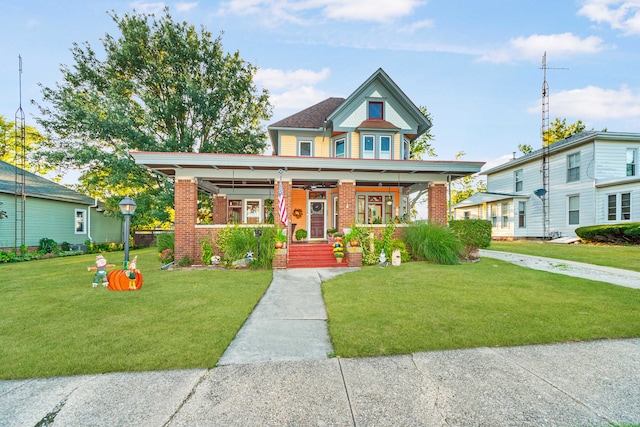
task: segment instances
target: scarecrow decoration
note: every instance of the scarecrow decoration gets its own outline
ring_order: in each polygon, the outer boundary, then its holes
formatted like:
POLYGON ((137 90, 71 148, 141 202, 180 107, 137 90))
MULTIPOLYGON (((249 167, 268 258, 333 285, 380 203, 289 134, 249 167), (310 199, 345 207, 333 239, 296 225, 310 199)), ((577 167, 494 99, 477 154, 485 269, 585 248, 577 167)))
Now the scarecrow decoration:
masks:
POLYGON ((96 266, 92 267, 88 267, 88 271, 96 271, 92 284, 94 288, 98 286, 99 282, 101 282, 103 286, 108 287, 109 283, 107 276, 107 269, 116 266, 113 264, 107 264, 106 259, 101 254, 96 257, 96 266))

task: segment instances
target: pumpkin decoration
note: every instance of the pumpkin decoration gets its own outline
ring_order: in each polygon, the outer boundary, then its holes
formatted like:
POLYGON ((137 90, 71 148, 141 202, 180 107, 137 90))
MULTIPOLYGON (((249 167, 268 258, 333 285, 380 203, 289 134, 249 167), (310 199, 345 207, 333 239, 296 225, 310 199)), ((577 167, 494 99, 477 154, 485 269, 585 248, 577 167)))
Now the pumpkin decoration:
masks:
MULTIPOLYGON (((109 290, 118 291, 122 291, 133 290, 129 288, 130 279, 128 276, 128 270, 118 269, 120 270, 113 270, 109 272, 107 278, 109 283, 108 288, 109 290)), ((139 290, 142 285, 143 279, 142 275, 140 271, 136 269, 135 272, 135 290, 139 290)))

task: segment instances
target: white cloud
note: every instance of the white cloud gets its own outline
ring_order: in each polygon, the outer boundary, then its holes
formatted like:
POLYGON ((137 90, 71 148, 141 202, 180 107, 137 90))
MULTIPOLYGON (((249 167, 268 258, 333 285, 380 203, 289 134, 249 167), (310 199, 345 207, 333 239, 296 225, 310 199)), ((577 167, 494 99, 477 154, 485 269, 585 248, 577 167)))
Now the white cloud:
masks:
POLYGON ((270 100, 276 109, 297 110, 308 107, 316 103, 329 97, 327 93, 315 87, 315 85, 326 79, 330 73, 329 68, 324 68, 320 71, 316 72, 311 70, 299 69, 291 71, 272 69, 262 69, 258 70, 255 76, 255 81, 270 92, 270 100))
POLYGON ((197 7, 199 3, 195 2, 180 2, 176 4, 176 10, 179 12, 187 12, 197 7))
POLYGON ((410 15, 422 2, 415 0, 396 0, 392 1, 386 0, 319 0, 311 3, 319 3, 323 9, 325 15, 329 18, 333 19, 371 21, 375 21, 379 22, 390 21, 401 17, 410 15))
POLYGON ((579 54, 589 54, 596 53, 604 49, 603 42, 600 38, 593 36, 587 37, 583 39, 570 33, 563 33, 561 34, 541 35, 535 34, 528 37, 519 37, 511 40, 506 47, 492 52, 486 53, 480 58, 480 61, 499 63, 523 60, 539 61, 546 51, 556 57, 564 57, 579 54))
POLYGON ((315 72, 311 70, 300 69, 292 71, 288 71, 268 68, 266 69, 259 69, 256 74, 255 80, 268 90, 278 90, 289 87, 297 87, 307 85, 312 85, 324 80, 329 76, 330 72, 329 68, 323 68, 320 72, 315 72))
MULTIPOLYGON (((567 90, 552 94, 550 100, 554 116, 565 117, 571 117, 583 120, 594 120, 640 118, 640 91, 635 92, 624 84, 619 90, 602 88, 594 86, 589 86, 579 89, 567 90)), ((540 113, 540 105, 527 109, 531 113, 540 113)))
POLYGON ((433 27, 434 21, 430 19, 425 20, 417 21, 410 24, 406 26, 400 28, 398 31, 402 33, 407 33, 412 34, 419 30, 433 27))
POLYGON ((326 18, 353 21, 386 22, 412 14, 416 8, 425 3, 424 0, 396 0, 392 1, 386 0, 230 0, 222 4, 219 13, 244 15, 253 14, 260 14, 267 17, 271 17, 270 22, 274 22, 273 18, 279 18, 285 21, 301 23, 309 22, 302 16, 305 12, 320 13, 326 18))
POLYGON ((130 7, 138 12, 143 13, 149 14, 158 13, 162 11, 165 7, 165 3, 161 2, 154 2, 134 1, 136 2, 130 3, 130 7))
POLYGON ((614 29, 619 30, 628 35, 640 35, 640 0, 585 0, 582 7, 578 12, 578 14, 598 23, 607 23, 614 29))

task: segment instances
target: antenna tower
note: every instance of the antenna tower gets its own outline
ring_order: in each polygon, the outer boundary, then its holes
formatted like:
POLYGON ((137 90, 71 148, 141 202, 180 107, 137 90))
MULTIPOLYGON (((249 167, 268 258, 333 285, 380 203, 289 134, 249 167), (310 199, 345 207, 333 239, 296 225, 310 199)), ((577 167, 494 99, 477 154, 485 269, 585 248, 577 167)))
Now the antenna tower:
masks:
POLYGON ((14 148, 15 152, 15 157, 14 161, 15 167, 15 191, 14 195, 15 209, 14 252, 22 248, 25 244, 25 225, 26 203, 26 173, 25 169, 26 165, 26 146, 25 123, 25 116, 22 107, 21 82, 22 70, 22 59, 19 55, 19 107, 15 114, 14 148))
POLYGON ((568 68, 548 68, 546 62, 546 52, 545 50, 542 60, 543 79, 542 90, 542 121, 541 130, 542 152, 542 164, 541 168, 543 189, 545 189, 541 198, 543 206, 543 239, 550 239, 550 200, 549 165, 550 161, 549 156, 549 147, 550 143, 549 138, 549 88, 546 77, 546 73, 548 69, 565 70, 568 68))

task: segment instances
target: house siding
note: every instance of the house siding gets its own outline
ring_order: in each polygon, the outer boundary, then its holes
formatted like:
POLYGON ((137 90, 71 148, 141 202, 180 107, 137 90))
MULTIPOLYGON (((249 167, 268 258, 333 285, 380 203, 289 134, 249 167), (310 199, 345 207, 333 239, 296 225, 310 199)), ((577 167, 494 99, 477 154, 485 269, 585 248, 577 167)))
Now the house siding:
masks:
MULTIPOLYGON (((584 136, 575 143, 571 144, 571 139, 559 142, 557 146, 552 146, 549 158, 549 186, 547 196, 549 207, 549 234, 570 237, 576 236, 575 229, 579 227, 600 224, 625 222, 620 217, 620 207, 617 205, 617 220, 608 220, 608 196, 614 194, 619 198, 621 193, 631 193, 630 221, 640 221, 640 172, 636 163, 636 176, 626 177, 626 149, 636 149, 640 153, 640 145, 637 134, 622 134, 600 133, 584 136), (580 172, 578 180, 568 181, 568 157, 579 153, 580 159, 579 164, 580 172), (579 224, 569 224, 569 201, 571 196, 579 196, 579 224)), ((543 204, 541 199, 534 195, 534 191, 543 187, 541 170, 542 162, 539 153, 528 161, 524 158, 518 159, 512 167, 508 163, 487 175, 487 192, 513 194, 510 200, 514 224, 513 237, 539 238, 543 236, 543 204), (526 206, 526 229, 517 228, 517 195, 529 197, 526 206), (516 193, 514 172, 520 168, 523 172, 523 190, 516 193)), ((455 218, 463 218, 465 211, 472 212, 476 206, 464 206, 456 209, 455 218)), ((490 220, 490 207, 479 207, 481 215, 490 220)), ((494 236, 501 236, 509 231, 494 228, 494 236)))
MULTIPOLYGON (((59 244, 64 242, 75 244, 81 244, 88 240, 90 231, 92 239, 97 242, 122 242, 122 225, 119 219, 106 217, 101 213, 96 212, 94 207, 90 210, 91 216, 89 220, 89 206, 81 204, 64 202, 28 197, 25 202, 25 245, 31 247, 38 246, 41 238, 51 238, 59 244), (75 210, 85 210, 85 233, 75 233, 75 210)), ((7 217, 0 221, 0 248, 12 248, 16 242, 15 235, 15 201, 13 195, 0 194, 0 200, 3 204, 2 209, 7 212, 7 217)))

